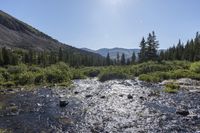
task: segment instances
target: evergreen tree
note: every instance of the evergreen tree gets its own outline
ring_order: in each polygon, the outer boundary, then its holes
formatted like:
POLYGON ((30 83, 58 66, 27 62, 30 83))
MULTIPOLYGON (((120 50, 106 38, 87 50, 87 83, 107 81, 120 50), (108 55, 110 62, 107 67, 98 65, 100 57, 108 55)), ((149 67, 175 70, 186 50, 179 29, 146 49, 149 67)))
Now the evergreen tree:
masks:
POLYGON ((26 64, 30 62, 29 59, 29 55, 26 51, 26 53, 24 53, 24 63, 26 64))
POLYGON ((0 49, 0 66, 3 66, 4 65, 4 61, 2 53, 2 49, 0 49))
POLYGON ((130 65, 131 63, 130 59, 127 59, 127 63, 125 64, 130 65))
POLYGON ((136 61, 136 56, 134 51, 132 54, 131 61, 131 63, 135 63, 136 61))
POLYGON ((165 54, 166 53, 162 50, 161 49, 159 56, 159 61, 161 61, 166 59, 165 54))
POLYGON ((63 54, 61 46, 59 49, 59 55, 58 59, 59 61, 63 61, 63 54))
POLYGON ((117 54, 117 62, 116 60, 118 66, 120 63, 120 56, 118 51, 117 54))
POLYGON ((126 63, 125 54, 123 53, 121 57, 121 65, 125 65, 126 63))
POLYGON ((149 32, 149 36, 148 36, 146 44, 147 44, 147 59, 150 60, 157 60, 158 55, 157 54, 157 50, 159 45, 157 40, 156 39, 155 33, 153 30, 152 34, 150 33, 149 32))
POLYGON ((141 62, 142 62, 146 60, 146 43, 144 37, 143 37, 141 42, 140 43, 139 48, 140 46, 140 51, 138 55, 140 63, 141 62))
POLYGON ((9 65, 10 63, 10 59, 9 52, 4 46, 2 49, 2 54, 4 62, 4 65, 9 65))
POLYGON ((111 65, 110 58, 110 56, 108 52, 106 59, 106 63, 108 66, 111 65))
POLYGON ((195 48, 194 49, 195 54, 194 59, 194 61, 199 61, 200 59, 200 36, 198 32, 197 31, 196 36, 194 42, 195 47, 194 45, 195 48))

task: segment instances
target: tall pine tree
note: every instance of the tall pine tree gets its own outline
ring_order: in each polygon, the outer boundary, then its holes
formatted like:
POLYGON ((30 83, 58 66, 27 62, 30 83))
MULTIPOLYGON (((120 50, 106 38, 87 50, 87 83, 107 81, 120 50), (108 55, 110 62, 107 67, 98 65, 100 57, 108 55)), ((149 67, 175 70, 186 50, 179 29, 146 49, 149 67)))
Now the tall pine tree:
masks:
POLYGON ((140 46, 140 52, 138 53, 139 61, 142 62, 146 60, 146 52, 147 48, 146 47, 146 43, 144 37, 143 37, 141 42, 140 43, 139 48, 140 46))
POLYGON ((156 41, 156 36, 154 31, 153 30, 152 35, 150 32, 148 37, 147 40, 146 44, 147 46, 147 55, 146 55, 148 60, 157 60, 158 58, 157 51, 159 44, 157 40, 156 41))

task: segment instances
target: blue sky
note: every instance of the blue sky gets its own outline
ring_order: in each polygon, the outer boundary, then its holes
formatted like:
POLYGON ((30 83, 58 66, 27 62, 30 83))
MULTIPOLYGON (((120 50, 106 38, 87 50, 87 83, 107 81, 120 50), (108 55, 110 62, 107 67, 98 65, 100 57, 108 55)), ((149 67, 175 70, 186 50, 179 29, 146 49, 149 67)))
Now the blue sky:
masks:
POLYGON ((148 35, 148 33, 154 30, 160 43, 160 48, 167 48, 178 42, 179 38, 184 42, 188 39, 194 37, 196 32, 200 30, 200 19, 199 14, 200 10, 199 6, 200 4, 200 0, 1 0, 0 9, 31 25, 44 32, 56 39, 67 44, 80 48, 85 47, 93 49, 118 47, 131 48, 137 48, 142 37, 148 35))

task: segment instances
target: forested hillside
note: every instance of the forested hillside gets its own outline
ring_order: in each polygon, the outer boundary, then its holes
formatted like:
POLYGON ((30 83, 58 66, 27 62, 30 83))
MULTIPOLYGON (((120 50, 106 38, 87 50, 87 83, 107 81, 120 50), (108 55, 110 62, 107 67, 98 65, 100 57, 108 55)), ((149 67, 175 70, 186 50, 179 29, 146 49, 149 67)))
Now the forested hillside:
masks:
POLYGON ((0 59, 1 65, 2 65, 22 63, 41 64, 45 66, 54 63, 58 61, 63 61, 73 66, 82 65, 88 66, 97 65, 101 65, 105 64, 105 59, 101 56, 97 54, 79 49, 73 47, 59 42, 51 37, 23 22, 13 17, 2 11, 0 11, 0 47, 2 48, 0 51, 0 59), (58 55, 61 54, 63 55, 58 55))

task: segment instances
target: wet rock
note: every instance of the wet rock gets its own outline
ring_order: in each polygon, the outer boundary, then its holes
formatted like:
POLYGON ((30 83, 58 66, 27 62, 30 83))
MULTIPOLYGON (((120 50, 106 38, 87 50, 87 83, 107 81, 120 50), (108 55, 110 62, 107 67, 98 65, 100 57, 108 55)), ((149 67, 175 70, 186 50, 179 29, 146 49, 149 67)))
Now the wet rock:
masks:
POLYGON ((6 108, 7 115, 10 116, 14 116, 19 115, 19 110, 18 106, 12 105, 14 106, 10 106, 6 108))
POLYGON ((129 99, 133 99, 133 96, 129 94, 127 97, 129 99))
POLYGON ((126 86, 132 86, 132 84, 126 81, 122 81, 124 82, 120 83, 126 86))
POLYGON ((156 97, 160 96, 160 92, 158 91, 152 91, 147 95, 150 97, 151 97, 158 96, 156 97))
POLYGON ((187 110, 180 109, 176 111, 176 114, 183 115, 181 116, 185 116, 189 115, 189 111, 187 110))
POLYGON ((145 98, 141 96, 139 97, 141 100, 145 100, 145 98))
POLYGON ((74 94, 79 94, 79 92, 77 91, 75 91, 74 94))
POLYGON ((64 125, 68 125, 73 123, 73 122, 70 118, 64 117, 60 117, 59 120, 60 123, 64 125))
POLYGON ((103 99, 106 97, 104 96, 99 97, 102 99, 103 99))
POLYGON ((8 93, 9 92, 15 91, 11 88, 7 89, 8 93))
POLYGON ((92 95, 88 94, 90 95, 87 95, 84 97, 88 98, 92 97, 92 95))
POLYGON ((62 99, 61 99, 59 103, 60 107, 65 107, 68 103, 66 100, 62 99))
POLYGON ((123 97, 123 94, 120 94, 119 97, 123 97))
POLYGON ((42 107, 42 104, 41 103, 37 103, 37 106, 42 107))
POLYGON ((194 89, 188 91, 191 93, 200 93, 200 90, 194 89))

